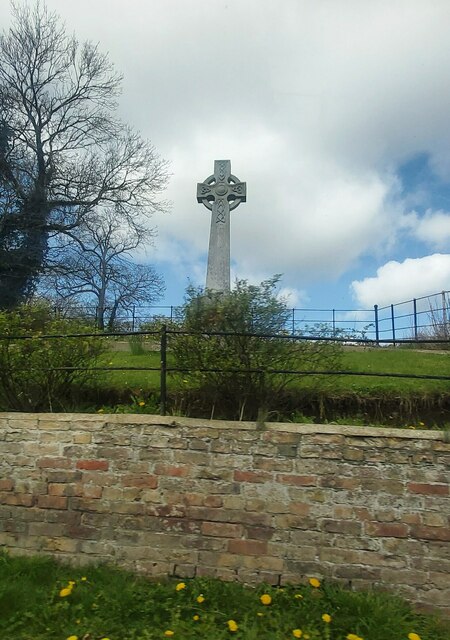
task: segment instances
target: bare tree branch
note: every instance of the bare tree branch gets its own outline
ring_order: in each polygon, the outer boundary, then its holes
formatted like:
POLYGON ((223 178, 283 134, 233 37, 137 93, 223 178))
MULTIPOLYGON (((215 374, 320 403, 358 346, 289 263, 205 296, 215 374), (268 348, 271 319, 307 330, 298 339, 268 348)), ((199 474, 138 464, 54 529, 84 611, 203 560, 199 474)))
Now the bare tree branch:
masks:
POLYGON ((99 218, 106 207, 113 207, 118 218, 131 229, 142 229, 155 211, 165 210, 168 204, 160 198, 168 180, 168 165, 158 154, 152 145, 118 119, 116 109, 122 79, 106 56, 93 43, 80 44, 73 35, 68 35, 59 18, 39 1, 32 7, 26 4, 12 3, 15 22, 9 31, 0 35, 0 298, 10 306, 31 290, 36 276, 42 269, 48 254, 50 235, 69 233, 74 238, 76 231, 94 213, 99 218))

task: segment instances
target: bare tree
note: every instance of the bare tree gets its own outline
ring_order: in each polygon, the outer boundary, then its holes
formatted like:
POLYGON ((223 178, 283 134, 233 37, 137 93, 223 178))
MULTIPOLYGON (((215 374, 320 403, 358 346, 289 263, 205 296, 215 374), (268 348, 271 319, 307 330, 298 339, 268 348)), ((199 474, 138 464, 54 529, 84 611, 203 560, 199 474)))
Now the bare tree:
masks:
POLYGON ((41 290, 56 303, 77 302, 96 305, 96 324, 101 329, 113 329, 119 312, 128 310, 137 304, 151 304, 160 298, 165 289, 162 277, 151 266, 135 264, 130 258, 130 252, 139 246, 149 234, 138 228, 123 227, 122 223, 113 210, 108 210, 100 218, 85 219, 81 227, 77 228, 77 235, 70 238, 66 234, 64 245, 58 247, 56 264, 50 263, 46 274, 41 279, 41 290))
POLYGON ((159 157, 152 145, 116 118, 116 100, 120 91, 121 79, 106 56, 92 43, 81 44, 72 36, 68 36, 59 18, 38 1, 34 8, 13 3, 14 25, 0 36, 0 307, 13 306, 31 290, 35 279, 45 262, 51 234, 73 232, 93 210, 100 211, 102 206, 114 206, 116 216, 133 228, 145 225, 145 221, 154 211, 163 209, 165 205, 158 196, 168 183, 167 163, 159 157))

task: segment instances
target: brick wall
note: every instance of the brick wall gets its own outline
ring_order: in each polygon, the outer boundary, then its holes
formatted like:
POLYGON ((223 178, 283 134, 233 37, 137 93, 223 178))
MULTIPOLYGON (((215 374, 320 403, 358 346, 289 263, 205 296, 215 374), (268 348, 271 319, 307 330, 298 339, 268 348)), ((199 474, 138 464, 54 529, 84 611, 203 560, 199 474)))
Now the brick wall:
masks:
POLYGON ((183 576, 208 575, 254 583, 260 580, 280 584, 313 576, 334 578, 360 589, 375 586, 393 590, 423 608, 438 607, 450 616, 450 511, 449 478, 450 446, 439 432, 312 425, 269 424, 262 430, 253 424, 138 415, 24 414, 0 414, 0 544, 19 554, 46 553, 81 563, 106 560, 150 574, 183 576))

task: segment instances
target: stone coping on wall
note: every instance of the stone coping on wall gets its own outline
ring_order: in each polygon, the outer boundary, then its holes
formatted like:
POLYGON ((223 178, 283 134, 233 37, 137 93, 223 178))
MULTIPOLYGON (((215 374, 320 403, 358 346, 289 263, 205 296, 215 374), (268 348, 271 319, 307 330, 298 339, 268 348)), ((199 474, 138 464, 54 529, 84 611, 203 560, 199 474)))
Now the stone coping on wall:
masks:
POLYGON ((247 430, 261 430, 285 432, 304 434, 330 434, 350 436, 354 437, 397 438, 440 441, 446 439, 446 434, 441 430, 408 429, 368 426, 343 425, 325 424, 267 422, 263 423, 244 421, 214 420, 176 416, 163 416, 150 414, 60 413, 0 412, 0 420, 41 422, 48 426, 49 421, 73 423, 93 423, 97 429, 99 423, 136 426, 153 426, 173 428, 181 427, 204 427, 222 430, 226 429, 247 430))

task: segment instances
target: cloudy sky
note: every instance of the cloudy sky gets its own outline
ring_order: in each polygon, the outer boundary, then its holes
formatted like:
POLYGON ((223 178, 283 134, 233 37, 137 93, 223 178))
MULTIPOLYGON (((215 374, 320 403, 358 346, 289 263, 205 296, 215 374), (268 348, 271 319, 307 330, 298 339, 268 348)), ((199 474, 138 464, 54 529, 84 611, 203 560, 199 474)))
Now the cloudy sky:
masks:
MULTIPOLYGON (((256 282, 277 273, 283 274, 282 286, 291 306, 351 309, 394 303, 450 288, 450 0, 76 0, 46 0, 81 40, 97 41, 124 76, 120 116, 153 142, 162 156, 171 162, 172 177, 167 196, 172 202, 171 213, 154 218, 159 231, 155 245, 145 255, 164 275, 168 286, 164 304, 180 304, 187 283, 204 284, 210 213, 196 202, 196 184, 212 173, 214 159, 231 159, 233 173, 247 183, 247 201, 232 212, 231 229, 232 275, 256 282)), ((0 0, 0 26, 7 27, 10 20, 9 0, 0 0)))

